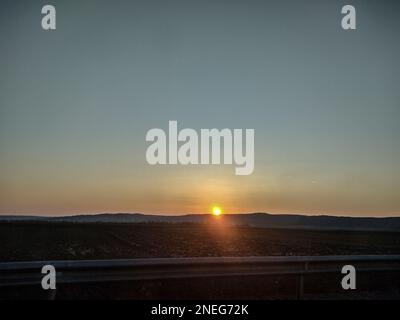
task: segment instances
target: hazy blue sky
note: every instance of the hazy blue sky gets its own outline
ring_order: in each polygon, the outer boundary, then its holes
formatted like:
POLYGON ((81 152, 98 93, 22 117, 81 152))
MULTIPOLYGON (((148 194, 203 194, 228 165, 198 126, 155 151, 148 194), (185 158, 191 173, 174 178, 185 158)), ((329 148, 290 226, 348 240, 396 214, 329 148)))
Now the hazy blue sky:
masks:
POLYGON ((39 1, 1 0, 0 10, 0 214, 64 214, 106 212, 187 213, 207 212, 212 205, 218 204, 227 212, 262 212, 350 215, 400 215, 400 40, 400 1, 340 1, 324 0, 306 1, 148 0, 144 1, 98 0, 39 1), (145 132, 154 127, 167 128, 169 120, 177 120, 180 128, 255 128, 255 172, 250 176, 235 176, 233 166, 149 166, 145 159, 145 132), (48 3, 57 6, 57 31, 41 30, 41 7, 48 3), (341 30, 341 7, 349 2, 357 8, 357 31, 341 30))

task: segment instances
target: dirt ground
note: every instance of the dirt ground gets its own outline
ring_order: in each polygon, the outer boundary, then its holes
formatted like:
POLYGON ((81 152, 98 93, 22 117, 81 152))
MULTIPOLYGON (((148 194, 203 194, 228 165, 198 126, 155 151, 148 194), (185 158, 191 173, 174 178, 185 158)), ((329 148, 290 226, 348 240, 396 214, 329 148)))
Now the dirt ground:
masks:
POLYGON ((232 256, 305 255, 377 254, 400 254, 400 233, 378 232, 369 232, 307 231, 259 228, 221 225, 193 224, 70 224, 61 223, 0 223, 0 261, 59 260, 138 258, 232 256))

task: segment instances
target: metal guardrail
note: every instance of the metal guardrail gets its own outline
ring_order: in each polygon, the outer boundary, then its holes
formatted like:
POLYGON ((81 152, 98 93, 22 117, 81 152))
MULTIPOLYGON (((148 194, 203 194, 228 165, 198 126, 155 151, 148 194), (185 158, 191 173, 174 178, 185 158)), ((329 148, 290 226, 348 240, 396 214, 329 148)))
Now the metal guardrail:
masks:
POLYGON ((41 270, 44 265, 53 265, 57 272, 57 283, 79 283, 151 280, 197 278, 245 276, 270 275, 282 276, 287 275, 297 276, 297 298, 302 299, 304 290, 304 276, 311 274, 336 273, 340 274, 342 267, 348 264, 355 265, 357 272, 372 271, 376 272, 391 271, 400 271, 400 255, 344 255, 342 256, 280 256, 258 257, 229 257, 183 258, 139 259, 113 260, 92 260, 56 261, 12 262, 0 263, 0 287, 4 287, 28 285, 40 285, 42 277, 41 270))

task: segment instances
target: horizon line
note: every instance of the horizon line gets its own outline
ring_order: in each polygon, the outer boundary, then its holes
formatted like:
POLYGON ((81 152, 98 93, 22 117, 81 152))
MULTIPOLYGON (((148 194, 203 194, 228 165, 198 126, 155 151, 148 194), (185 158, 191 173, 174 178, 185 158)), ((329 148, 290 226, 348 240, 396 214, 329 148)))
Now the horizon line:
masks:
MULTIPOLYGON (((17 213, 19 214, 12 213, 8 214, 4 213, 0 213, 0 217, 27 217, 50 218, 61 218, 72 217, 85 216, 108 215, 139 215, 175 217, 193 216, 197 215, 201 216, 206 215, 212 216, 212 213, 186 213, 178 214, 154 213, 132 212, 97 212, 93 213, 74 213, 70 214, 50 215, 45 215, 29 213, 25 214, 17 213)), ((374 218, 378 219, 383 218, 400 218, 400 215, 376 216, 364 216, 346 215, 324 214, 291 213, 282 213, 260 212, 239 212, 235 213, 225 213, 221 216, 244 215, 251 215, 260 214, 280 216, 295 216, 318 217, 325 217, 348 218, 374 218)))

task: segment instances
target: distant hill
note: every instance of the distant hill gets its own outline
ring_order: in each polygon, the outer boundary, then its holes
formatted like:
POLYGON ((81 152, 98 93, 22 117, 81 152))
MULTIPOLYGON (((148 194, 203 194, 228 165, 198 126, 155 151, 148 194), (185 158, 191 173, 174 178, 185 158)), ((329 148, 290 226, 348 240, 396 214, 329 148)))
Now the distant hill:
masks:
POLYGON ((261 213, 224 215, 218 220, 213 216, 205 214, 200 215, 196 214, 177 216, 135 214, 125 213, 118 213, 116 214, 78 215, 74 216, 54 217, 26 216, 0 216, 0 222, 30 221, 82 223, 154 223, 158 222, 169 223, 213 223, 218 222, 233 225, 245 225, 253 227, 293 229, 332 230, 384 231, 391 231, 400 232, 400 217, 377 218, 355 217, 319 216, 291 215, 286 214, 284 215, 261 213))

